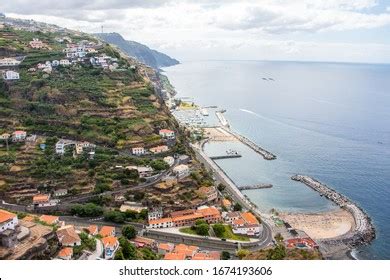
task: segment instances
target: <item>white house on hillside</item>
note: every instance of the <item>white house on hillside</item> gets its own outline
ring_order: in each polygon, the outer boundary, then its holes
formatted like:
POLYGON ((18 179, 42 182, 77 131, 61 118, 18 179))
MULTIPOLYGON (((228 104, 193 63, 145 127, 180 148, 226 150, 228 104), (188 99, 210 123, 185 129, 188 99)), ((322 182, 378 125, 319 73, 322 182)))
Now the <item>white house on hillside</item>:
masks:
POLYGON ((19 80, 20 78, 20 77, 19 73, 14 71, 9 70, 5 72, 4 77, 5 80, 19 80))

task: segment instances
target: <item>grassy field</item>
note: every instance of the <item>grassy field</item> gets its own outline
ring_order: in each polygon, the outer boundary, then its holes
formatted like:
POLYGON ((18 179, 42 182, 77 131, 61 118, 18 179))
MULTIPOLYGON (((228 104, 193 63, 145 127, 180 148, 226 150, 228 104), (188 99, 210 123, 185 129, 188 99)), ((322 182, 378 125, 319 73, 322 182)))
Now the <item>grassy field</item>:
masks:
MULTIPOLYGON (((180 228, 179 231, 183 233, 194 235, 196 235, 201 236, 197 234, 195 230, 191 229, 191 227, 186 227, 184 228, 180 228)), ((205 235, 208 236, 210 235, 205 235)))
MULTIPOLYGON (((239 241, 249 241, 250 239, 248 237, 244 236, 237 235, 232 232, 231 226, 227 225, 223 225, 225 226, 225 231, 222 236, 218 237, 221 238, 239 241)), ((191 229, 191 227, 186 227, 184 228, 180 228, 179 231, 183 233, 194 235, 198 235, 195 230, 191 229)))
POLYGON ((225 231, 221 237, 219 238, 231 239, 229 240, 243 241, 247 241, 251 240, 249 238, 245 236, 237 235, 233 233, 230 225, 224 225, 225 227, 225 231))

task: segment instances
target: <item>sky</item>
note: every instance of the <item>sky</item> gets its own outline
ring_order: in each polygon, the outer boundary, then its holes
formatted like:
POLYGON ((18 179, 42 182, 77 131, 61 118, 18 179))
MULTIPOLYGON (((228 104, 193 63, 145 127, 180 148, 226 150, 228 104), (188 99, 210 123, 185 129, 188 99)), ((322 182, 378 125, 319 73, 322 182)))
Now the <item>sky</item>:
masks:
POLYGON ((390 0, 243 0, 239 1, 231 0, 102 0, 95 1, 75 0, 58 1, 44 0, 13 0, 5 1, 1 0, 0 11, 11 17, 32 19, 86 32, 101 32, 102 25, 104 32, 117 32, 127 39, 143 43, 182 61, 215 59, 234 60, 276 60, 390 63, 390 0))

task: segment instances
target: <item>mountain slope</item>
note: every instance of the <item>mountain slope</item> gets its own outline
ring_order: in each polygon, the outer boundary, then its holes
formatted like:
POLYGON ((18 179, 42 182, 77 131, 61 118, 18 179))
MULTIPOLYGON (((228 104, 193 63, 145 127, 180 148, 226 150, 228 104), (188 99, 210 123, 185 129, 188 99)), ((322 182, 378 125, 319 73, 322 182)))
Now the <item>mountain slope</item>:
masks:
POLYGON ((138 60, 156 69, 161 67, 165 67, 175 65, 180 62, 160 52, 151 49, 145 45, 139 43, 134 41, 128 41, 123 38, 120 34, 116 33, 99 33, 94 35, 100 38, 108 43, 113 44, 119 47, 123 51, 130 56, 134 57, 138 60))

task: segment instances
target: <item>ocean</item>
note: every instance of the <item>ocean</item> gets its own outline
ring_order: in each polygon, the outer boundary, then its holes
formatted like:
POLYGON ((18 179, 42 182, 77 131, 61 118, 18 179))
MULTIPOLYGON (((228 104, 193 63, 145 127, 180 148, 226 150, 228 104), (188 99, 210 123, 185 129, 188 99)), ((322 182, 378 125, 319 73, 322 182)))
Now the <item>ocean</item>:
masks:
POLYGON ((216 143, 206 145, 205 150, 210 155, 222 154, 229 148, 239 151, 243 156, 238 159, 221 160, 217 162, 238 185, 247 185, 261 183, 272 183, 274 188, 245 191, 249 198, 265 211, 275 208, 283 211, 302 212, 321 212, 337 207, 301 183, 292 181, 290 177, 296 173, 309 175, 330 186, 359 204, 372 218, 377 231, 377 237, 371 245, 359 249, 356 253, 356 258, 367 259, 390 259, 390 148, 390 65, 290 62, 247 61, 193 61, 163 69, 178 92, 177 97, 188 97, 201 106, 210 106, 215 105, 226 110, 225 116, 233 129, 276 155, 278 159, 268 162, 241 143, 216 143))

